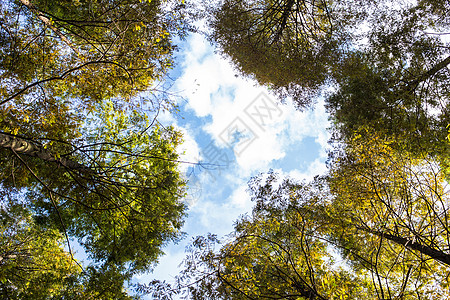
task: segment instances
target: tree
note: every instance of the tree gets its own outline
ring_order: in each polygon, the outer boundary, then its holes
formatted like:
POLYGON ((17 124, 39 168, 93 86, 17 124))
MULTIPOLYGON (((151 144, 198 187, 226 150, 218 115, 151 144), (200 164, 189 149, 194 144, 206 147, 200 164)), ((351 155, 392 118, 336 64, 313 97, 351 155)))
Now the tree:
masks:
POLYGON ((2 105, 14 99, 16 104, 26 100, 28 94, 34 99, 61 98, 65 99, 76 98, 81 99, 76 104, 89 108, 93 101, 119 96, 124 100, 145 90, 156 80, 161 79, 172 64, 172 54, 175 48, 170 39, 177 35, 183 37, 187 29, 181 6, 174 7, 169 14, 165 7, 174 4, 169 2, 155 1, 130 1, 126 0, 84 1, 34 1, 22 0, 18 2, 2 2, 2 19, 1 42, 2 60, 0 64, 2 71, 2 105))
POLYGON ((450 256, 448 244, 448 202, 447 181, 438 163, 429 156, 415 158, 406 152, 397 151, 393 146, 397 141, 382 138, 373 130, 361 130, 351 143, 346 148, 345 155, 335 159, 330 178, 330 189, 333 196, 326 208, 319 213, 328 217, 333 226, 334 232, 329 236, 341 246, 347 258, 359 267, 370 268, 374 275, 374 283, 379 297, 398 295, 405 297, 413 297, 414 293, 421 297, 435 299, 448 297, 448 283, 446 278, 450 265, 450 256))
POLYGON ((280 182, 276 174, 270 173, 265 179, 261 177, 254 178, 249 185, 255 205, 251 216, 244 217, 236 222, 235 229, 227 241, 221 244, 214 235, 196 238, 188 249, 183 270, 174 286, 156 281, 140 288, 148 292, 165 291, 165 296, 175 293, 182 293, 190 299, 334 299, 342 297, 348 299, 447 299, 449 283, 447 276, 450 267, 448 245, 448 228, 447 224, 448 198, 443 177, 432 163, 411 159, 394 157, 388 145, 375 143, 377 138, 364 138, 374 143, 358 149, 373 150, 367 153, 372 159, 355 156, 359 160, 350 165, 349 160, 342 160, 328 177, 318 177, 311 183, 299 183, 286 179, 280 182))
POLYGON ((387 68, 372 67, 364 56, 356 56, 348 69, 349 73, 345 75, 338 90, 327 97, 327 107, 334 124, 332 129, 335 133, 335 142, 341 142, 346 143, 354 138, 356 132, 363 128, 371 128, 388 139, 396 140, 399 149, 406 150, 417 157, 429 154, 439 159, 444 166, 447 159, 448 145, 446 141, 446 127, 450 121, 447 108, 448 98, 448 73, 446 66, 450 61, 449 57, 439 61, 428 69, 417 75, 405 78, 405 74, 410 74, 414 72, 407 68, 390 73, 387 68))
POLYGON ((447 43, 441 37, 450 23, 443 15, 443 9, 448 8, 448 1, 419 1, 417 5, 390 10, 380 9, 375 11, 373 19, 368 20, 373 27, 368 34, 368 43, 353 53, 336 73, 335 78, 338 88, 327 97, 327 107, 335 124, 334 129, 339 141, 352 140, 355 131, 362 127, 370 127, 389 139, 396 139, 402 147, 419 157, 427 153, 437 157, 445 167, 447 159, 448 145, 445 141, 445 128, 450 121, 448 112, 449 94, 449 76, 448 67, 450 60, 447 43))
MULTIPOLYGON (((243 217, 236 222, 235 229, 224 243, 220 243, 215 236, 197 237, 189 247, 183 270, 178 278, 177 284, 172 287, 172 292, 183 293, 190 299, 334 299, 346 297, 348 299, 366 299, 374 295, 374 290, 368 277, 361 272, 356 274, 348 271, 342 264, 336 263, 332 244, 323 233, 327 224, 322 220, 314 219, 309 216, 309 208, 319 199, 315 193, 323 188, 321 184, 313 185, 299 185, 289 180, 279 182, 276 174, 271 173, 264 183, 261 177, 253 179, 249 184, 255 204, 252 215, 243 217)), ((142 288, 152 293, 161 282, 155 282, 142 288)))
MULTIPOLYGON (((49 296, 57 294, 67 286, 72 278, 80 275, 81 271, 68 254, 62 247, 63 237, 57 230, 45 230, 36 225, 33 221, 30 213, 20 204, 9 203, 8 208, 2 208, 1 214, 2 218, 0 240, 0 293, 3 299, 43 299, 49 296)), ((2 193, 4 203, 8 197, 6 193, 2 193)))
POLYGON ((208 15, 211 19, 210 24, 212 31, 210 37, 218 46, 221 52, 230 58, 241 74, 255 78, 260 84, 267 85, 272 89, 283 99, 288 96, 293 97, 300 109, 310 104, 311 100, 308 96, 316 92, 327 77, 331 63, 340 56, 338 49, 345 39, 339 26, 335 20, 335 12, 328 1, 302 1, 298 0, 284 1, 250 1, 230 0, 222 2, 218 7, 209 8, 212 13, 208 15))
POLYGON ((1 141, 2 147, 10 151, 2 151, 0 165, 4 171, 2 178, 3 189, 26 193, 27 200, 31 203, 37 222, 49 228, 55 228, 79 239, 94 261, 121 266, 127 265, 129 274, 145 270, 154 262, 161 253, 160 247, 168 240, 176 240, 180 235, 184 206, 180 201, 184 194, 184 182, 176 169, 178 164, 175 149, 180 141, 180 136, 169 128, 165 131, 157 128, 153 129, 150 134, 136 131, 142 128, 138 122, 135 129, 130 128, 132 116, 118 115, 111 109, 102 111, 109 115, 110 126, 102 129, 97 136, 91 136, 92 143, 79 143, 75 144, 56 142, 44 149, 37 140, 23 139, 9 135, 1 135, 9 138, 8 142, 1 141))
POLYGON ((35 222, 31 211, 21 199, 21 195, 8 193, 2 190, 3 204, 8 201, 8 206, 1 209, 2 221, 0 228, 1 232, 0 239, 0 293, 3 299, 87 299, 91 298, 110 299, 132 299, 123 290, 124 282, 127 278, 118 271, 111 268, 104 270, 90 266, 84 269, 63 246, 66 240, 62 233, 57 230, 41 226, 35 222))
MULTIPOLYGON (((173 128, 159 126, 156 119, 158 111, 174 104, 158 91, 155 84, 163 79, 166 71, 170 68, 175 47, 171 40, 175 35, 183 36, 188 28, 182 5, 173 7, 169 14, 167 6, 177 3, 153 1, 32 1, 23 0, 0 2, 0 71, 0 183, 2 192, 20 197, 26 208, 21 216, 16 217, 10 222, 17 221, 17 241, 27 246, 28 236, 37 240, 36 250, 27 254, 28 261, 37 262, 43 252, 41 244, 54 239, 45 256, 58 255, 71 260, 61 260, 55 279, 74 281, 71 289, 55 286, 47 270, 41 268, 35 272, 24 268, 21 274, 12 272, 2 274, 4 281, 9 282, 20 275, 24 287, 42 280, 42 298, 60 295, 64 298, 84 298, 88 295, 103 299, 129 298, 123 287, 134 274, 147 270, 156 263, 164 244, 180 239, 185 207, 180 201, 184 196, 185 182, 178 170, 179 163, 176 148, 182 140, 181 135, 173 128), (70 239, 77 239, 90 258, 90 264, 77 271, 71 254, 70 239), (63 241, 67 243, 69 254, 60 247, 63 241)), ((2 200, 2 207, 9 207, 8 203, 2 200)), ((5 288, 10 292, 17 284, 5 288)))

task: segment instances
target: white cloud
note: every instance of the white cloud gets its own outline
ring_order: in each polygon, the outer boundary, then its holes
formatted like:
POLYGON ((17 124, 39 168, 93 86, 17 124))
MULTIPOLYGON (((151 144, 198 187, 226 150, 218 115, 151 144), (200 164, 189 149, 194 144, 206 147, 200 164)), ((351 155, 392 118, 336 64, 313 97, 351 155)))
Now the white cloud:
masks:
POLYGON ((280 170, 281 174, 290 178, 292 178, 298 180, 304 180, 307 182, 311 181, 314 177, 318 175, 322 175, 326 174, 327 170, 327 167, 323 158, 319 158, 310 163, 306 171, 305 172, 301 172, 297 170, 293 170, 286 173, 284 173, 280 170))
MULTIPOLYGON (((316 142, 322 146, 321 157, 326 155, 323 147, 327 145, 328 136, 324 128, 329 126, 322 99, 314 109, 303 112, 296 111, 292 104, 278 106, 282 113, 273 117, 270 123, 263 126, 258 126, 258 116, 251 117, 246 112, 246 108, 263 93, 269 96, 272 102, 277 102, 264 87, 257 86, 254 82, 237 77, 230 62, 212 51, 206 40, 200 35, 193 35, 189 40, 185 57, 184 70, 177 83, 177 88, 182 91, 188 102, 188 108, 193 110, 197 117, 210 117, 209 122, 203 126, 203 130, 211 135, 217 145, 224 148, 228 147, 223 138, 224 133, 229 127, 237 122, 248 128, 257 137, 247 147, 236 156, 240 177, 249 176, 260 170, 267 170, 273 161, 285 158, 285 150, 290 145, 301 142, 304 138, 310 136, 316 138, 316 142)), ((269 112, 262 109, 261 113, 269 112)))
POLYGON ((180 164, 180 169, 183 173, 186 172, 189 167, 193 165, 189 163, 195 163, 199 161, 200 155, 200 150, 198 145, 191 133, 190 127, 182 127, 178 125, 175 125, 176 129, 182 133, 183 137, 183 143, 179 146, 177 150, 179 155, 180 155, 179 160, 186 163, 180 164))
POLYGON ((229 207, 234 210, 241 212, 248 212, 252 209, 253 205, 253 202, 252 202, 248 191, 247 190, 248 187, 247 184, 243 184, 236 188, 231 196, 230 195, 229 207))
MULTIPOLYGON (((204 234, 210 232, 223 236, 231 232, 233 228, 234 221, 241 215, 250 212, 252 207, 252 203, 249 195, 246 190, 247 188, 247 180, 236 179, 233 183, 229 183, 232 187, 232 192, 228 196, 224 197, 221 189, 208 189, 201 197, 200 201, 189 210, 189 217, 186 227, 191 235, 204 234)), ((211 183, 213 186, 222 184, 224 180, 211 183)))
POLYGON ((227 91, 232 88, 237 80, 234 76, 234 73, 228 62, 222 59, 211 51, 211 48, 203 37, 198 34, 194 34, 189 40, 188 50, 185 53, 184 68, 184 72, 177 82, 177 89, 181 91, 188 100, 188 107, 194 110, 197 116, 202 117, 212 114, 217 108, 213 106, 218 104, 211 96, 225 90, 227 91))
MULTIPOLYGON (((229 62, 213 52, 207 42, 199 35, 193 35, 188 42, 181 76, 176 83, 176 88, 187 101, 186 109, 193 112, 195 117, 203 121, 199 127, 194 128, 184 126, 185 142, 182 147, 185 152, 184 160, 190 161, 201 156, 208 141, 195 142, 194 137, 198 138, 198 133, 208 134, 217 146, 227 150, 224 133, 231 123, 239 121, 241 125, 250 130, 255 138, 244 150, 239 151, 235 161, 226 170, 200 170, 195 174, 197 197, 190 203, 189 217, 186 222, 185 230, 191 235, 205 234, 211 232, 222 236, 231 232, 233 222, 240 215, 250 212, 253 205, 247 192, 247 182, 250 177, 274 168, 275 160, 295 160, 287 155, 287 148, 301 144, 304 138, 311 137, 321 146, 319 156, 309 163, 306 171, 285 171, 281 169, 275 170, 282 176, 288 176, 301 180, 310 180, 316 175, 326 172, 325 159, 327 142, 329 138, 326 129, 329 125, 323 104, 323 100, 319 100, 315 108, 304 112, 297 111, 292 104, 273 106, 277 101, 273 98, 266 99, 268 107, 259 103, 261 94, 271 97, 265 88, 255 85, 254 82, 237 77, 229 62), (264 125, 260 117, 264 114, 264 125), (259 111, 259 115, 254 113, 259 111)), ((162 259, 161 264, 167 261, 162 259)))

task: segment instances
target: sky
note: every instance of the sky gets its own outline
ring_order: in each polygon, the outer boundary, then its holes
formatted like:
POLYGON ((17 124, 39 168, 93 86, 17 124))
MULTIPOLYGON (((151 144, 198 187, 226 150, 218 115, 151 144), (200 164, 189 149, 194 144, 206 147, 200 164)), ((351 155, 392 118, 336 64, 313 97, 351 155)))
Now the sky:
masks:
POLYGON ((296 110, 288 100, 286 104, 279 104, 276 98, 264 87, 259 86, 256 82, 238 76, 230 62, 215 52, 214 48, 199 34, 192 34, 183 42, 177 55, 177 67, 171 76, 175 81, 171 89, 177 96, 180 109, 177 114, 166 112, 158 116, 158 121, 166 125, 173 125, 184 134, 184 142, 179 149, 181 161, 200 162, 200 165, 180 164, 181 170, 189 181, 188 195, 185 201, 188 206, 188 214, 183 230, 187 235, 178 245, 170 244, 164 250, 165 256, 161 257, 158 265, 152 273, 139 275, 135 279, 143 284, 154 279, 172 281, 179 271, 178 267, 185 255, 185 247, 193 237, 210 233, 223 237, 232 232, 234 221, 240 216, 250 212, 253 204, 247 191, 247 183, 253 176, 273 170, 281 175, 301 180, 308 180, 326 172, 327 144, 329 137, 326 129, 330 126, 324 106, 323 99, 318 99, 313 109, 302 112, 296 110))

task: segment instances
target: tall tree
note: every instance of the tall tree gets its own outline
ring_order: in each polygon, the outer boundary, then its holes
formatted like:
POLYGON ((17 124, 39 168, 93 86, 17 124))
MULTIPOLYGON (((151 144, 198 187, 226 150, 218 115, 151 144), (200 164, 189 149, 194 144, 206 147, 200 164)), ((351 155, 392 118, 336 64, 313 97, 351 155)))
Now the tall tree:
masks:
POLYGON ((374 274, 374 281, 379 297, 398 295, 411 297, 415 293, 424 297, 439 298, 448 297, 446 273, 450 266, 448 214, 448 184, 438 163, 429 156, 420 159, 412 156, 406 151, 400 151, 392 147, 397 141, 381 138, 376 132, 362 129, 347 148, 345 154, 334 161, 330 179, 330 187, 333 197, 327 207, 319 213, 328 216, 335 229, 331 236, 343 249, 350 248, 351 252, 344 252, 350 260, 357 261, 356 265, 371 269, 374 274), (397 273, 401 274, 396 277, 391 274, 397 273), (403 279, 396 281, 399 276, 403 279))
POLYGON ((420 165, 413 159, 406 164, 407 160, 395 160, 382 144, 372 149, 373 160, 361 158, 360 163, 344 169, 336 168, 331 177, 317 178, 312 182, 300 184, 290 180, 280 181, 273 172, 265 179, 258 177, 252 180, 249 185, 255 205, 251 216, 244 217, 237 221, 234 231, 224 243, 220 244, 215 236, 198 237, 188 249, 185 266, 175 286, 156 281, 140 289, 161 297, 176 293, 183 293, 189 299, 380 299, 447 299, 449 263, 447 214, 448 208, 448 198, 443 177, 424 160, 420 165))
POLYGON ((129 1, 125 0, 109 1, 2 1, 1 49, 3 58, 0 64, 2 71, 2 104, 15 100, 24 99, 27 94, 35 99, 60 97, 81 99, 78 104, 87 107, 94 101, 119 96, 125 99, 147 89, 155 80, 160 78, 172 64, 172 54, 175 47, 171 41, 174 36, 184 36, 187 28, 181 6, 166 8, 177 3, 165 1, 129 1))
POLYGON ((170 240, 177 240, 180 236, 184 206, 180 200, 184 195, 184 182, 177 169, 177 154, 175 149, 180 141, 180 135, 169 128, 166 130, 155 128, 148 133, 142 131, 142 123, 137 122, 138 116, 127 116, 125 112, 119 114, 110 107, 109 111, 106 107, 102 111, 109 123, 104 127, 85 128, 85 132, 95 130, 98 134, 90 136, 84 133, 85 143, 74 143, 55 141, 45 147, 41 144, 42 140, 21 138, 10 134, 2 134, 0 144, 3 148, 0 165, 4 171, 1 180, 5 190, 21 192, 26 194, 26 199, 33 208, 35 218, 38 223, 49 228, 55 228, 73 237, 77 237, 93 260, 103 264, 111 264, 123 267, 127 266, 129 275, 149 268, 161 253, 160 247, 170 240))
POLYGON ((326 79, 331 63, 339 57, 338 48, 346 38, 341 35, 340 25, 335 23, 334 16, 335 12, 332 8, 330 2, 325 0, 317 1, 292 0, 286 1, 252 1, 228 0, 223 2, 217 7, 212 8, 210 25, 212 30, 210 37, 219 47, 220 51, 230 58, 240 72, 244 75, 253 77, 261 84, 270 86, 282 99, 288 96, 293 97, 300 108, 310 104, 311 100, 308 96, 314 93, 326 79))
POLYGON ((8 201, 8 206, 3 205, 1 212, 0 235, 0 293, 3 299, 44 299, 63 290, 65 286, 69 286, 72 279, 80 275, 81 271, 66 251, 62 248, 63 236, 56 230, 52 229, 44 230, 34 223, 30 214, 23 205, 6 200, 10 197, 3 191, 2 195, 4 204, 8 201))
MULTIPOLYGON (((348 271, 343 264, 336 263, 332 244, 323 233, 327 225, 323 220, 313 219, 310 215, 308 207, 318 205, 319 198, 315 193, 322 189, 321 184, 313 185, 299 185, 288 180, 281 183, 277 180, 277 175, 272 173, 268 177, 265 182, 259 177, 252 180, 249 185, 255 205, 251 216, 245 216, 236 222, 235 229, 225 242, 220 243, 215 236, 201 237, 196 238, 188 249, 188 254, 184 263, 185 268, 181 273, 172 291, 184 294, 188 299, 335 299, 343 298, 350 299, 365 299, 375 295, 369 276, 363 272, 356 274, 348 271)), ((160 282, 154 282, 142 289, 154 293, 159 286, 165 286, 160 282)), ((166 285, 165 291, 171 291, 166 285)))
MULTIPOLYGON (((181 141, 181 136, 174 128, 158 126, 156 119, 159 110, 174 104, 156 91, 155 84, 163 79, 166 71, 171 67, 174 48, 172 37, 184 35, 188 27, 181 3, 165 1, 21 1, 0 1, 0 99, 0 183, 2 192, 20 195, 27 208, 26 220, 31 228, 39 228, 53 234, 58 244, 63 236, 66 245, 74 237, 83 246, 92 263, 77 278, 77 288, 64 292, 65 297, 85 297, 75 291, 94 291, 93 297, 108 299, 127 298, 123 285, 137 272, 148 270, 162 253, 162 246, 181 237, 184 209, 181 199, 184 195, 184 180, 179 172, 176 147, 181 141)), ((44 272, 27 272, 22 273, 24 286, 32 284, 36 273, 39 278, 51 278, 44 272)), ((58 278, 69 278, 73 268, 58 268, 62 272, 58 278)), ((29 261, 38 261, 40 252, 29 253, 29 261)), ((1 278, 8 282, 18 274, 10 273, 1 278)), ((58 255, 59 249, 55 243, 49 250, 58 255)), ((19 234, 16 239, 27 239, 26 234, 19 234)), ((33 231, 29 235, 37 238, 39 232, 33 231)), ((2 200, 2 207, 9 205, 2 200)))
POLYGON ((403 147, 408 148, 410 152, 420 156, 427 153, 440 157, 441 161, 447 160, 448 149, 445 140, 445 128, 450 122, 448 105, 449 101, 449 74, 450 55, 448 44, 442 37, 449 33, 444 31, 449 27, 449 21, 442 11, 450 9, 448 1, 420 1, 415 5, 407 7, 375 9, 373 16, 367 20, 373 27, 367 34, 367 43, 349 56, 335 76, 338 88, 328 96, 327 103, 330 114, 336 125, 335 129, 341 140, 352 139, 354 133, 360 127, 370 127, 390 139, 403 139, 403 147))
POLYGON ((1 234, 0 239, 0 294, 3 299, 88 299, 92 298, 107 299, 132 299, 123 288, 124 282, 127 278, 112 267, 99 269, 91 266, 83 268, 63 246, 66 241, 62 233, 57 230, 40 225, 36 223, 29 208, 19 194, 9 193, 2 190, 3 204, 7 202, 8 206, 4 205, 1 211, 2 221, 0 225, 1 234))

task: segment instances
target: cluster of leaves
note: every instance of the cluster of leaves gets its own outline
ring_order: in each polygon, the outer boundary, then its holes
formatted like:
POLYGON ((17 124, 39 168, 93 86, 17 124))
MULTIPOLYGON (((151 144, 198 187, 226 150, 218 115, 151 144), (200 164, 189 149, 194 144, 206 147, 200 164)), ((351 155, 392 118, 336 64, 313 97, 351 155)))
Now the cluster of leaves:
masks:
POLYGON ((267 85, 272 89, 282 98, 293 96, 300 108, 310 104, 310 97, 320 86, 325 80, 330 64, 336 57, 335 51, 345 42, 346 38, 332 23, 334 11, 329 10, 327 1, 254 1, 228 0, 222 2, 219 6, 208 8, 209 23, 212 30, 210 39, 219 45, 219 49, 230 58, 240 72, 257 80, 260 84, 267 85))
POLYGON ((104 268, 96 268, 92 266, 85 268, 76 264, 72 255, 63 246, 66 241, 62 233, 58 230, 42 226, 35 221, 27 206, 27 202, 21 200, 15 195, 2 191, 3 205, 1 212, 2 219, 0 244, 2 249, 0 279, 0 293, 3 299, 84 299, 95 298, 118 299, 133 299, 122 290, 122 284, 126 277, 122 275, 120 271, 111 266, 104 268))
POLYGON ((164 7, 172 4, 159 1, 137 1, 127 0, 109 1, 33 1, 23 0, 21 1, 2 1, 2 10, 2 59, 1 63, 2 75, 2 104, 13 98, 16 102, 30 94, 35 98, 77 98, 81 100, 78 104, 88 107, 95 101, 118 96, 126 99, 146 89, 155 80, 160 79, 173 63, 172 54, 175 48, 171 41, 175 35, 184 36, 188 29, 181 13, 181 7, 172 8, 170 15, 164 7))
POLYGON ((445 179, 445 175, 438 162, 430 156, 419 158, 405 151, 400 151, 393 146, 397 142, 382 138, 375 132, 367 129, 358 133, 348 147, 345 156, 336 161, 331 168, 329 181, 330 191, 334 196, 327 210, 327 215, 343 228, 335 229, 334 240, 352 251, 344 250, 344 255, 355 267, 369 269, 377 279, 374 284, 377 288, 378 298, 392 297, 396 294, 405 298, 441 299, 448 297, 448 281, 447 276, 450 264, 450 256, 448 249, 448 183, 445 179))

